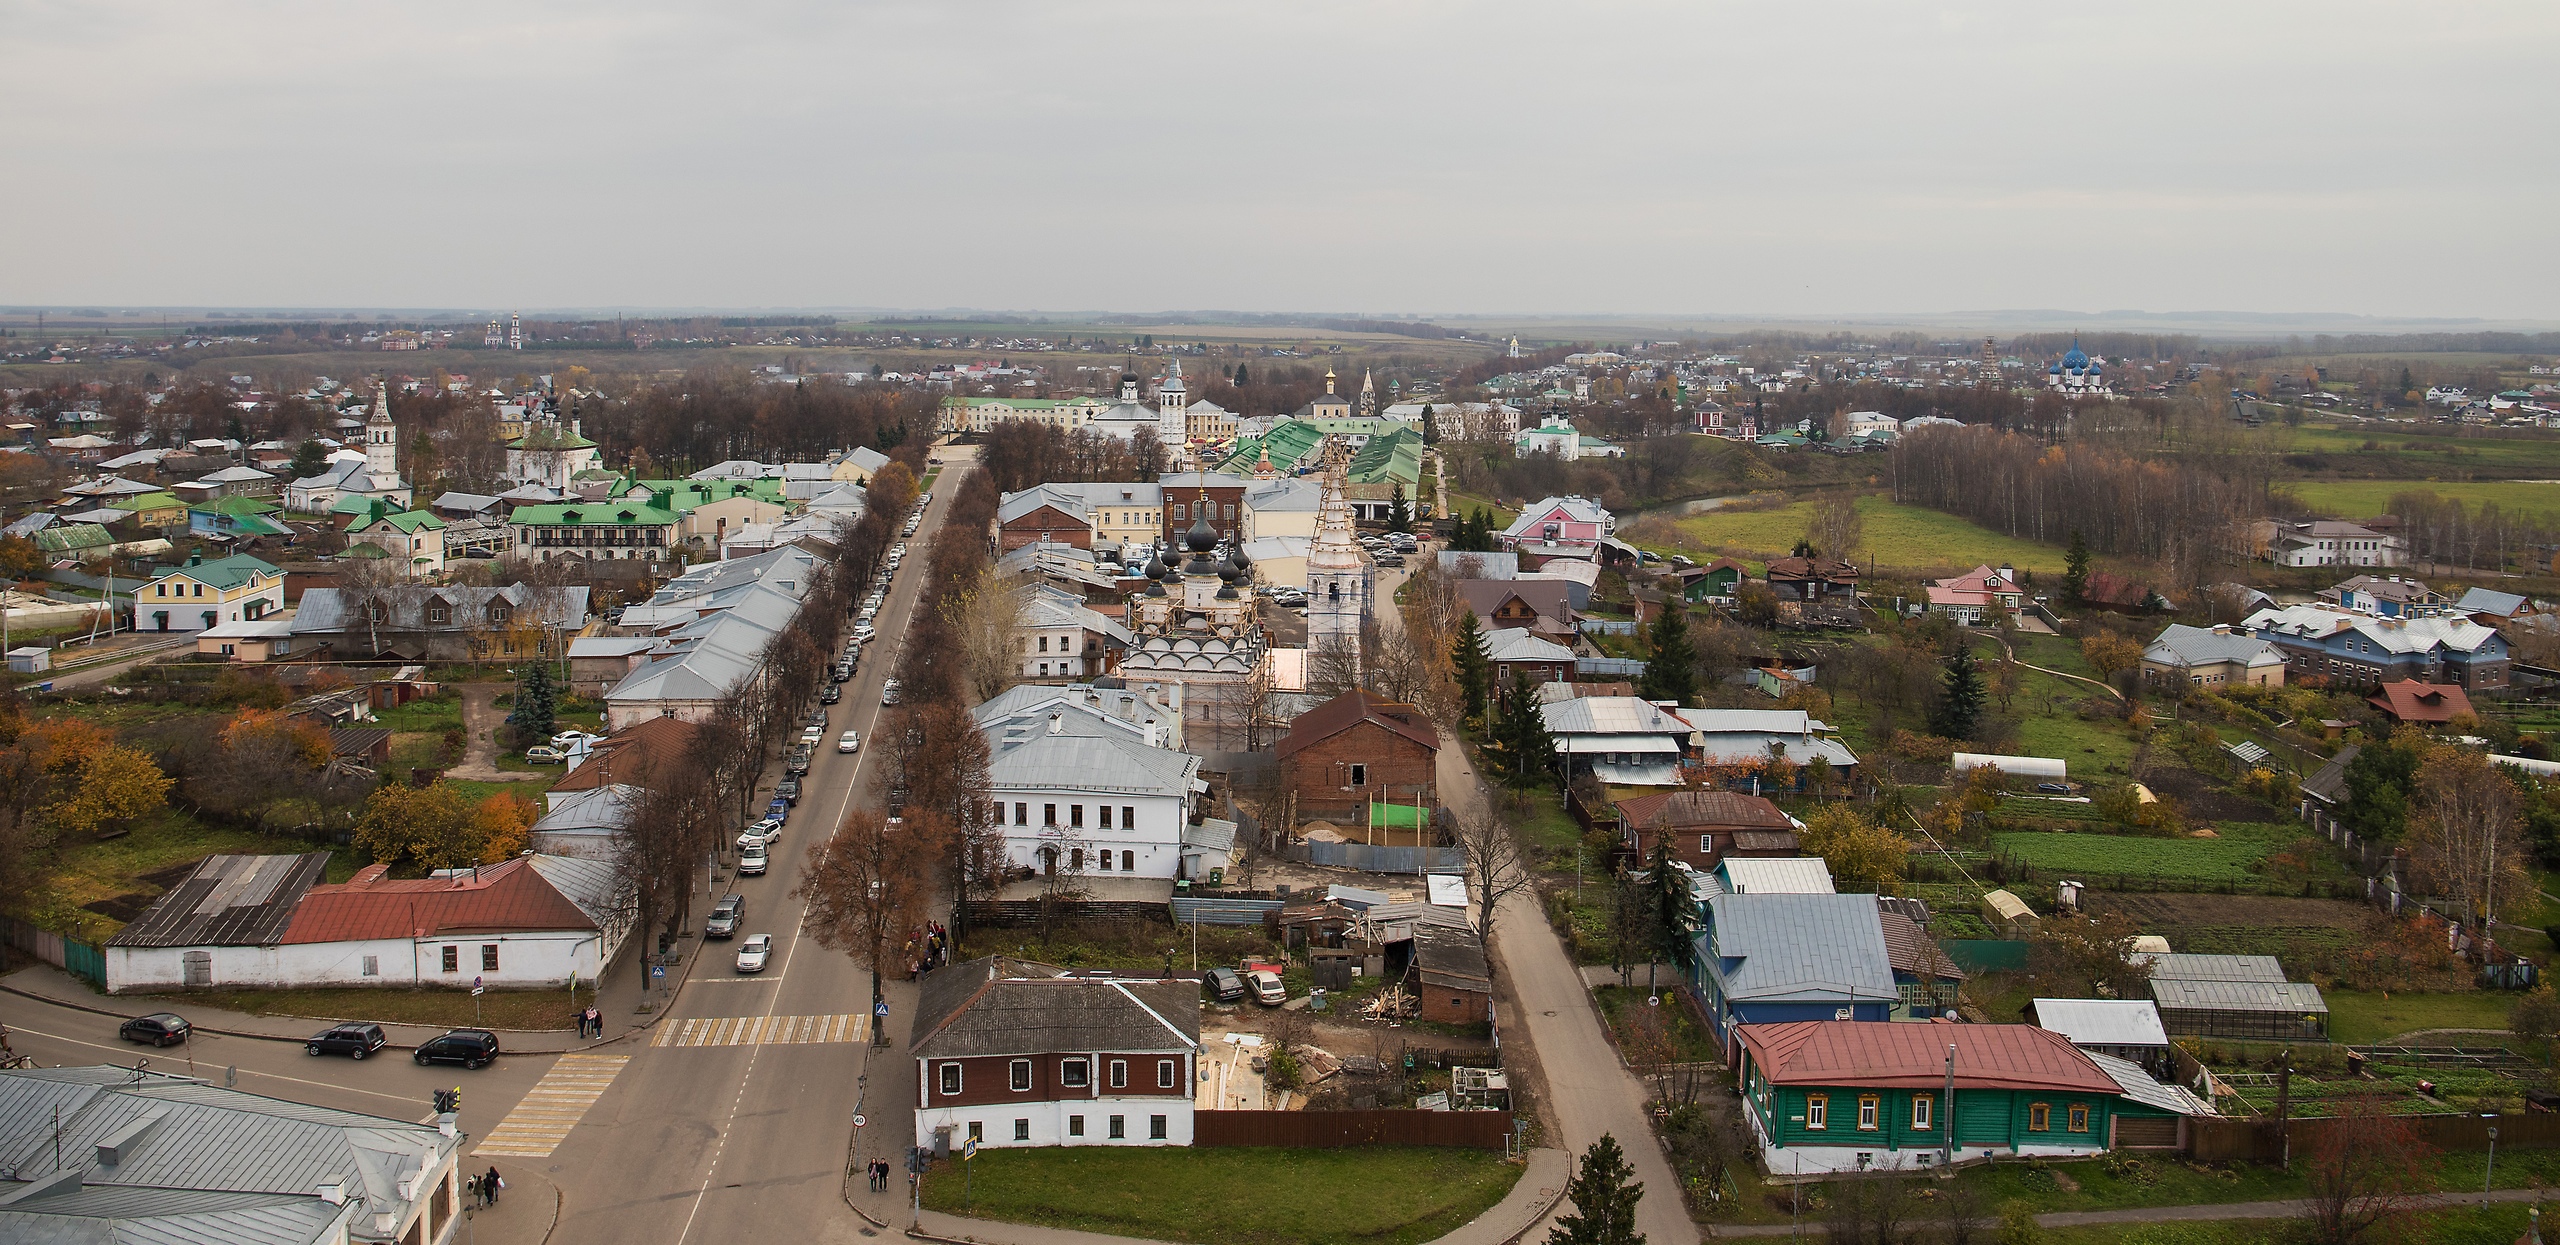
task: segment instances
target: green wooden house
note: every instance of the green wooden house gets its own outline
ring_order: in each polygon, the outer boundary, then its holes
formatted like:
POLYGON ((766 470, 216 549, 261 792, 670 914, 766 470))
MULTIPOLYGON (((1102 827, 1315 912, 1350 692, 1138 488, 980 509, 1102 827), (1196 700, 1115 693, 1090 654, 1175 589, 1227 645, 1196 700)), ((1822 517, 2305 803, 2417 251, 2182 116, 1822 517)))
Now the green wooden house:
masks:
POLYGON ((1738 1027, 1742 1053, 1740 1080, 1752 1129, 1772 1178, 1933 1166, 1942 1162, 1952 1121, 1955 1162, 2034 1156, 2064 1158, 2092 1156, 2116 1149, 2174 1149, 2184 1143, 2186 1118, 2214 1114, 2208 1104, 2180 1087, 2161 1085, 2131 1062, 2078 1049, 2062 1034, 2024 1024, 1971 1025, 1940 1022, 1800 1021, 1738 1027), (1952 1054, 1953 1102, 1947 1099, 1952 1054))
POLYGON ((1734 596, 1739 582, 1748 577, 1747 568, 1732 559, 1721 557, 1703 566, 1683 568, 1676 573, 1684 599, 1693 604, 1712 598, 1730 598, 1734 596))

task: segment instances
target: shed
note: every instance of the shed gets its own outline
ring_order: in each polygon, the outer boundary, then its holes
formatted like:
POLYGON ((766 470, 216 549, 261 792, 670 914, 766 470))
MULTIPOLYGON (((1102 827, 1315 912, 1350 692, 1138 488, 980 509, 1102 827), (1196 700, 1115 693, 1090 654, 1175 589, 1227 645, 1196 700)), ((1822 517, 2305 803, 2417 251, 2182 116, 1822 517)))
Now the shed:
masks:
POLYGON ((2067 777, 2067 765, 2063 759, 1957 752, 1950 757, 1950 772, 1961 774, 1977 768, 1991 768, 2013 777, 2031 778, 2043 781, 2061 781, 2067 777))
POLYGON ((51 669, 51 649, 41 646, 30 646, 8 650, 8 669, 14 673, 41 673, 51 669))
POLYGON ((2157 1075, 2169 1061, 2170 1042, 2155 1003, 2143 1000, 2039 998, 2030 1001, 2026 1010, 2031 1024, 2062 1034, 2081 1050, 2107 1054, 2138 1064, 2157 1075))
POLYGON ((2003 938, 2022 938, 2035 927, 2037 916, 2025 902, 2003 888, 1986 892, 1982 901, 1982 915, 2003 938))

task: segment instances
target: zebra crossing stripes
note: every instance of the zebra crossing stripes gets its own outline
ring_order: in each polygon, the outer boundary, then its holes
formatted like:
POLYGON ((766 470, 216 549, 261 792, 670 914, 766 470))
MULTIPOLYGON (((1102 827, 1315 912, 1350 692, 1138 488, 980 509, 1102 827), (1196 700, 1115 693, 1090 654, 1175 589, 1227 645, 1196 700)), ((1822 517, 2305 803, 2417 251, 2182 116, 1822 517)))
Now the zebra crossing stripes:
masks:
POLYGON ((860 1013, 825 1015, 724 1017, 674 1020, 663 1023, 650 1043, 654 1047, 700 1047, 864 1042, 868 1040, 871 1016, 860 1013))
POLYGON ((630 1057, 565 1053, 504 1119, 476 1146, 475 1154, 529 1158, 549 1157, 613 1081, 630 1057))

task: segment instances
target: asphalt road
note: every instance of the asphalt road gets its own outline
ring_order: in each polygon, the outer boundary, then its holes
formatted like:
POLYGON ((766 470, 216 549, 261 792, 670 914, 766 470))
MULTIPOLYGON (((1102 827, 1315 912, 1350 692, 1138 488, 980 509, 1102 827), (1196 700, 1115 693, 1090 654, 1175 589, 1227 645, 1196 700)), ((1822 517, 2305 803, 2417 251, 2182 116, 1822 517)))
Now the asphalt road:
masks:
MULTIPOLYGON (((856 1241, 871 1233, 840 1200, 841 1174, 869 1046, 835 1025, 824 1031, 846 1040, 774 1041, 771 1034, 804 1035, 816 1023, 779 1018, 860 1016, 870 1008, 869 972, 800 932, 802 904, 789 897, 805 866, 804 853, 869 794, 882 680, 890 673, 924 580, 926 545, 939 528, 970 452, 947 447, 934 499, 875 623, 878 633, 837 705, 770 873, 728 884, 748 899, 743 934, 770 933, 777 939, 773 964, 761 977, 734 974, 727 943, 709 943, 675 1009, 651 1038, 620 1049, 631 1060, 540 1169, 565 1190, 566 1202, 554 1240, 561 1245, 734 1245, 774 1239, 778 1227, 793 1241, 856 1241), (863 732, 863 751, 850 757, 833 751, 834 737, 847 727, 863 732), (654 1045, 659 1042, 731 1040, 744 1031, 744 1044, 654 1045)), ((909 1127, 905 1104, 869 1103, 869 1129, 902 1131, 909 1127)))

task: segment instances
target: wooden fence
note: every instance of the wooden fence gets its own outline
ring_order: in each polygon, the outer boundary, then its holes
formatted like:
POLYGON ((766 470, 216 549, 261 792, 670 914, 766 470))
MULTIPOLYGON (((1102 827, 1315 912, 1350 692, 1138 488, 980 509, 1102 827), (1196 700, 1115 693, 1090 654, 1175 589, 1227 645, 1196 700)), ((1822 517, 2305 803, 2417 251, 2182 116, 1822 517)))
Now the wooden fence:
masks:
POLYGON ((1311 1148, 1340 1148, 1375 1145, 1437 1146, 1503 1150, 1513 1127, 1513 1115, 1500 1111, 1347 1110, 1331 1111, 1213 1110, 1194 1113, 1194 1145, 1311 1148))
MULTIPOLYGON (((2279 1123, 2271 1120, 2198 1118, 2189 1121, 2188 1155, 2199 1161, 2278 1162, 2286 1157, 2288 1137, 2292 1154, 2299 1157, 2310 1153, 2327 1130, 2348 1125, 2337 1118, 2299 1118, 2279 1123)), ((2519 1113, 2488 1117, 2467 1113, 2402 1116, 2424 1143, 2448 1151, 2485 1151, 2490 1145, 2489 1128, 2496 1127, 2498 1147, 2530 1149, 2560 1147, 2560 1115, 2519 1113)))
POLYGON ((103 986, 105 979, 103 949, 98 945, 68 938, 14 918, 0 918, 6 924, 0 927, 8 944, 20 953, 64 969, 72 974, 103 986))

